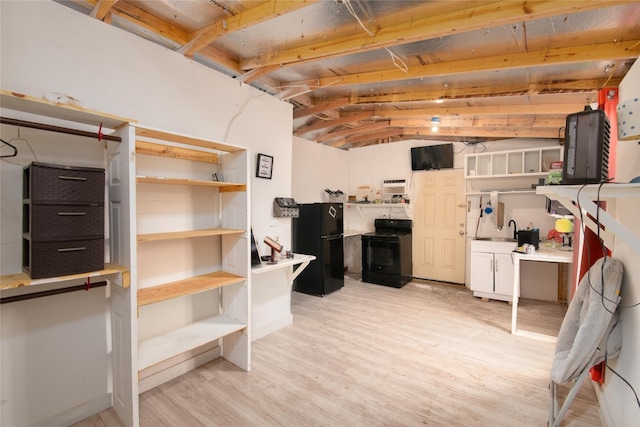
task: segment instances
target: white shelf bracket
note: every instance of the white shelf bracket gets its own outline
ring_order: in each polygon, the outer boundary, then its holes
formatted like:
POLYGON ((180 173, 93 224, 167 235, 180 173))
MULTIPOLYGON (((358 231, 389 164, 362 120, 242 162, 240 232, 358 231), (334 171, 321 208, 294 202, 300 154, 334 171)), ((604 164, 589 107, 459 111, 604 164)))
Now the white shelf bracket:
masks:
POLYGON ((640 253, 640 238, 621 224, 608 212, 600 208, 594 200, 605 201, 620 198, 640 198, 640 184, 624 184, 612 183, 601 186, 597 184, 582 186, 546 186, 537 188, 537 193, 545 195, 551 199, 559 201, 576 216, 580 217, 588 228, 603 237, 606 246, 611 249, 613 245, 614 237, 621 238, 635 253, 640 253), (598 218, 599 225, 594 220, 598 218))

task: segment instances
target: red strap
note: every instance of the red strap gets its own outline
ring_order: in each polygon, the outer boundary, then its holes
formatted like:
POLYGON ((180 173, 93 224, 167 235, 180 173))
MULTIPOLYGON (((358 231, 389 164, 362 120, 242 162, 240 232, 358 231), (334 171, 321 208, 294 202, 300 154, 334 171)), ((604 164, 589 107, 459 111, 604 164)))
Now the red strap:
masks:
POLYGON ((90 289, 90 277, 87 277, 87 280, 85 284, 85 291, 91 290, 90 289))
POLYGON ((101 122, 99 127, 98 136, 98 140, 99 142, 102 141, 103 133, 102 134, 103 123, 101 122))

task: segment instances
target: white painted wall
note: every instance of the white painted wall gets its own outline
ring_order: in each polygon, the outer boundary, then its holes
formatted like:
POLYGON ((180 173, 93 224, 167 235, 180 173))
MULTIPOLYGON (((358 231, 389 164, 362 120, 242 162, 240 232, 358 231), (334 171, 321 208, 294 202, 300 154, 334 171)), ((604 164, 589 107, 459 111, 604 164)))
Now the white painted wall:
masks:
MULTIPOLYGON (((640 364, 637 359, 640 352, 640 298, 640 270, 638 263, 640 256, 625 244, 622 239, 616 238, 612 254, 624 263, 624 273, 622 285, 622 299, 620 313, 620 319, 623 331, 623 345, 619 357, 607 363, 631 384, 638 394, 640 390, 640 364)), ((636 425, 640 412, 631 389, 609 370, 605 375, 604 394, 607 403, 611 410, 615 425, 620 426, 636 425)), ((617 182, 627 182, 640 175, 640 140, 634 141, 618 141, 617 150, 617 182)), ((640 210, 640 198, 616 200, 614 215, 618 222, 624 226, 636 236, 640 236, 640 222, 637 215, 640 210)), ((640 97, 640 59, 636 61, 620 84, 619 93, 620 101, 640 97)))
MULTIPOLYGON (((51 1, 23 2, 1 1, 0 12, 2 57, 0 79, 1 88, 38 97, 50 92, 61 92, 81 100, 86 107, 134 119, 146 125, 226 142, 250 148, 252 158, 252 223, 258 239, 267 234, 278 237, 285 247, 290 247, 290 220, 273 219, 270 205, 275 196, 289 196, 291 190, 292 106, 190 60, 181 55, 100 22, 51 1), (255 178, 255 157, 258 152, 274 156, 273 178, 269 180, 255 178)), ((103 290, 94 290, 91 298, 84 298, 82 293, 9 304, 2 307, 1 337, 2 341, 0 425, 31 425, 91 403, 104 404, 110 393, 109 325, 108 303, 103 290), (76 307, 85 304, 81 311, 76 307)), ((0 165, 2 174, 2 198, 1 275, 20 271, 20 237, 14 232, 20 230, 20 193, 15 190, 21 186, 20 166, 8 166, 4 162, 0 165)), ((23 130, 22 136, 29 136, 40 161, 80 165, 88 161, 102 163, 102 152, 87 154, 66 143, 62 145, 50 144, 54 137, 30 134, 23 130)), ((2 139, 15 138, 15 128, 2 126, 2 139)), ((2 110, 3 117, 31 118, 27 115, 2 110)), ((27 145, 20 145, 21 155, 29 156, 27 145)), ((56 417, 54 424, 65 424, 69 419, 56 417)))
POLYGON ((314 203, 324 201, 323 194, 325 189, 336 190, 341 190, 346 193, 349 187, 348 172, 350 167, 348 152, 300 138, 294 136, 293 143, 293 154, 292 177, 292 194, 298 203, 314 203))

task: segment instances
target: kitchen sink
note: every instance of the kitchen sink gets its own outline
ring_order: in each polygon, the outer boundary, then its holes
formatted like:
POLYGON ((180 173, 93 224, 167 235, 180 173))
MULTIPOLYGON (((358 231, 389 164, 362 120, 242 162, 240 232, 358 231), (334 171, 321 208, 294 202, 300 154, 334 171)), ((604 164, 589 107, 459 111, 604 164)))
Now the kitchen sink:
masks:
POLYGON ((517 240, 512 238, 498 237, 477 237, 473 239, 475 240, 482 241, 504 242, 517 242, 517 240))

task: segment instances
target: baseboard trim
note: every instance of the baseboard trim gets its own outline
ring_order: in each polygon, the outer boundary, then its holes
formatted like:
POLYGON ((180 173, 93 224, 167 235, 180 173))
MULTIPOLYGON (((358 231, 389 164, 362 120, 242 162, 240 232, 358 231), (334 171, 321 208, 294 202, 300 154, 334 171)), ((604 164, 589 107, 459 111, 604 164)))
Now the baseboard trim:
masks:
POLYGON ((93 415, 111 407, 112 405, 112 397, 111 393, 107 393, 96 398, 81 404, 75 407, 50 417, 43 419, 31 425, 33 426, 55 426, 70 425, 93 415))

